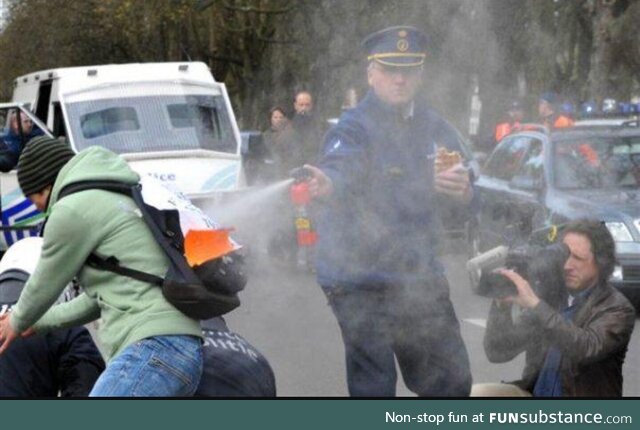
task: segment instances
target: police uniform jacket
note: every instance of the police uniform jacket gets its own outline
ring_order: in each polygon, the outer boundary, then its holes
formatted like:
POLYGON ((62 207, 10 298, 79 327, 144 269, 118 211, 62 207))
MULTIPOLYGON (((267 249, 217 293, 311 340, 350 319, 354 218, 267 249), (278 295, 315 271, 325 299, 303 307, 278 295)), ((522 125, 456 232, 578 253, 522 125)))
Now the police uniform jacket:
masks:
POLYGON ((320 210, 318 216, 317 276, 322 287, 376 287, 422 279, 427 275, 437 275, 443 271, 436 259, 436 239, 438 232, 435 210, 434 181, 435 145, 459 150, 455 131, 423 101, 416 100, 408 117, 382 101, 371 91, 367 96, 353 109, 345 112, 336 126, 327 133, 320 168, 333 180, 334 192, 320 210))

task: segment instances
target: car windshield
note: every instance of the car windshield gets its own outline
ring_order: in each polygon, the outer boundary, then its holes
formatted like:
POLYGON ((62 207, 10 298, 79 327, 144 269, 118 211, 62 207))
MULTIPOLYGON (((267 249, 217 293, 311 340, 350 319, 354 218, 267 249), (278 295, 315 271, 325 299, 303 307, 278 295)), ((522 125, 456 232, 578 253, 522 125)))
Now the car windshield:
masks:
POLYGON ((562 189, 596 189, 619 188, 638 188, 640 184, 640 136, 625 137, 617 136, 594 137, 578 138, 556 142, 554 148, 554 171, 556 187, 562 189))
POLYGON ((91 146, 103 146, 117 153, 131 153, 203 149, 234 154, 237 150, 237 145, 224 100, 222 96, 190 91, 160 88, 156 91, 144 91, 137 93, 127 92, 125 88, 118 88, 117 93, 112 98, 103 96, 108 91, 78 93, 67 98, 66 104, 72 137, 78 151, 91 146), (101 95, 92 99, 91 94, 101 95))

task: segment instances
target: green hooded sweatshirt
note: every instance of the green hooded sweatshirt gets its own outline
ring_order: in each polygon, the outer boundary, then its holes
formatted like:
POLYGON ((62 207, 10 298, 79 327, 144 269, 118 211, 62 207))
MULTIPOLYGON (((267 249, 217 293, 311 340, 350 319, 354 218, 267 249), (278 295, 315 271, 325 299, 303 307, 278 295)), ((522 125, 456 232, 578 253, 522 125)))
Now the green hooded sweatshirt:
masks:
POLYGON ((85 324, 100 318, 97 333, 107 359, 111 359, 129 345, 141 339, 159 335, 185 335, 202 336, 199 322, 187 317, 165 300, 158 286, 87 266, 85 262, 91 252, 103 257, 116 256, 123 266, 164 277, 168 268, 167 258, 150 231, 132 199, 126 196, 101 190, 89 190, 69 195, 58 201, 58 194, 67 184, 90 180, 112 180, 135 184, 140 177, 116 154, 100 147, 92 147, 77 154, 60 171, 51 192, 48 218, 44 232, 42 253, 38 265, 26 284, 20 298, 11 315, 11 325, 19 333, 32 326, 39 332, 85 324), (85 292, 72 301, 53 306, 65 287, 76 274, 85 292))

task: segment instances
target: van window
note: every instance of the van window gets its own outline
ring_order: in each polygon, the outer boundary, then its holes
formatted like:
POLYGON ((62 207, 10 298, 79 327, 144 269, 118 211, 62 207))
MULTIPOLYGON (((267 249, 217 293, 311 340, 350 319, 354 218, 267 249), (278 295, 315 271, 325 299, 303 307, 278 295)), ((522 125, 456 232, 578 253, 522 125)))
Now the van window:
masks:
POLYGON ((81 116, 80 119, 81 128, 83 137, 87 139, 92 139, 97 137, 119 132, 126 131, 139 130, 140 126, 135 109, 131 107, 119 107, 117 108, 109 108, 81 116))
POLYGON ((238 149, 231 121, 223 97, 219 95, 201 94, 177 94, 155 95, 144 94, 139 96, 124 96, 113 98, 87 99, 80 101, 68 101, 67 108, 69 127, 67 131, 78 150, 97 145, 105 147, 117 153, 131 153, 203 149, 234 154, 238 149))
POLYGON ((220 132, 219 119, 217 109, 211 107, 186 104, 172 104, 167 107, 172 128, 197 128, 200 135, 207 135, 211 138, 216 139, 220 139, 220 132))

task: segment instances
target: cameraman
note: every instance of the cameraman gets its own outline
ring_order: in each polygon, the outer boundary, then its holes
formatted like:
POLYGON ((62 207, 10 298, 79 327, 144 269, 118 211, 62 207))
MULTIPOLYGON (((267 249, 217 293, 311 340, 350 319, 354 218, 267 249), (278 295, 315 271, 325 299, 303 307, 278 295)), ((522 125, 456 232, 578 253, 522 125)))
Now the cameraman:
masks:
POLYGON ((583 219, 568 223, 562 232, 562 242, 569 248, 570 254, 564 265, 563 276, 569 299, 564 303, 555 307, 537 297, 527 280, 512 270, 503 269, 498 271, 515 284, 519 295, 493 301, 491 308, 483 345, 488 358, 493 363, 508 362, 524 351, 526 361, 521 380, 508 384, 479 384, 474 386, 471 395, 481 397, 509 396, 560 397, 617 397, 622 396, 623 379, 622 367, 635 321, 635 310, 623 295, 608 284, 615 262, 615 242, 603 222, 583 219), (514 302, 523 309, 519 319, 514 319, 511 307, 514 302))

